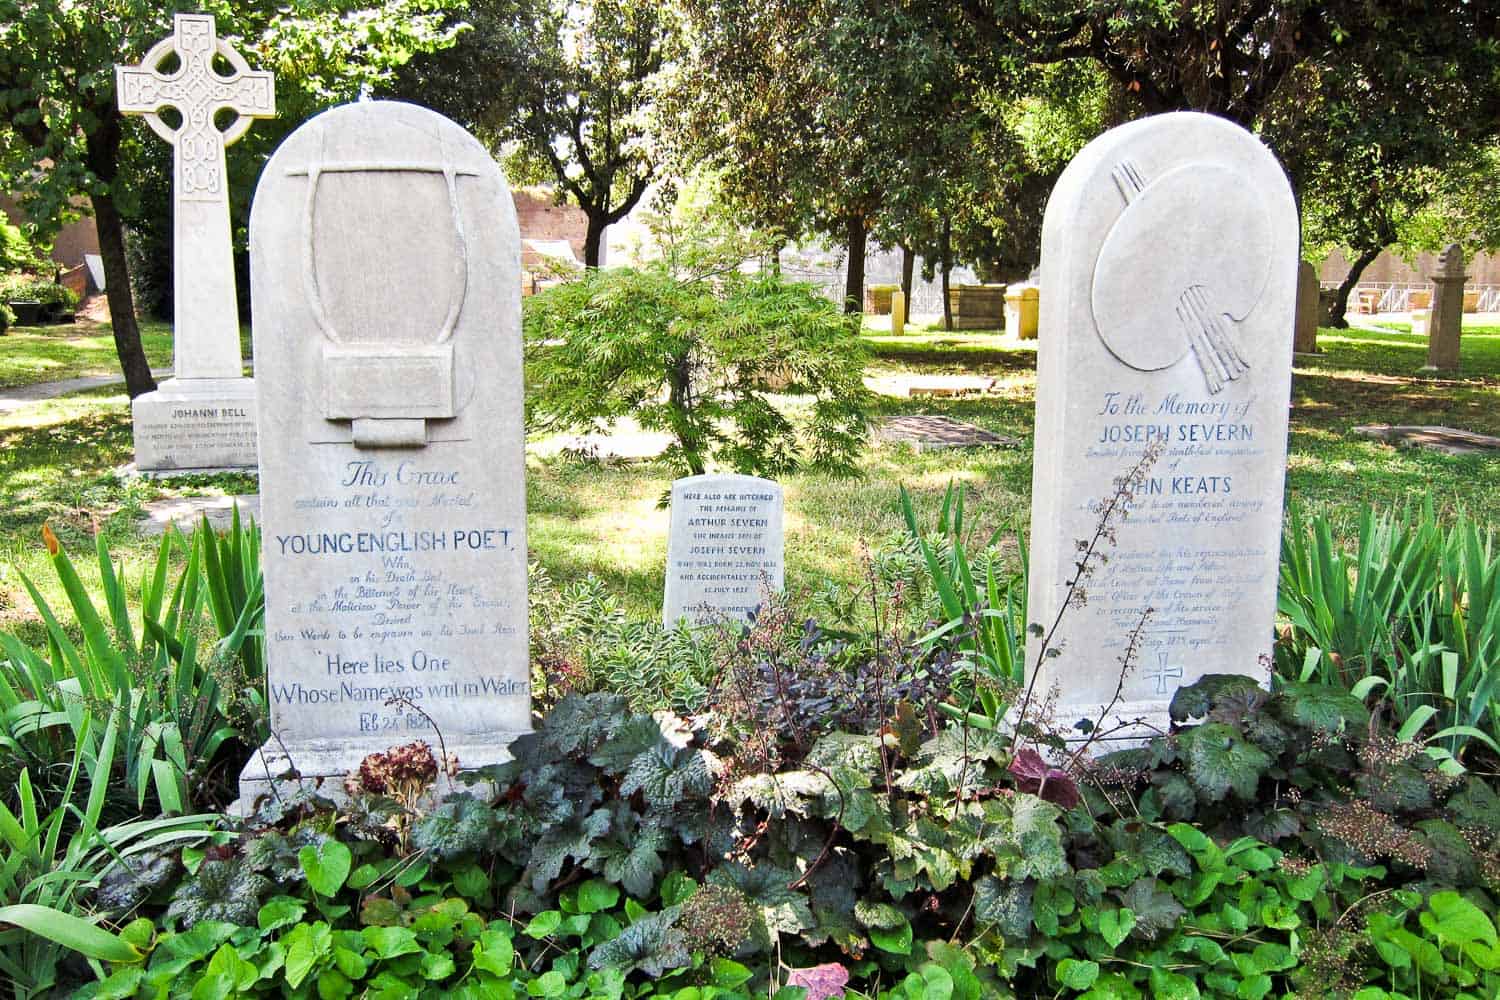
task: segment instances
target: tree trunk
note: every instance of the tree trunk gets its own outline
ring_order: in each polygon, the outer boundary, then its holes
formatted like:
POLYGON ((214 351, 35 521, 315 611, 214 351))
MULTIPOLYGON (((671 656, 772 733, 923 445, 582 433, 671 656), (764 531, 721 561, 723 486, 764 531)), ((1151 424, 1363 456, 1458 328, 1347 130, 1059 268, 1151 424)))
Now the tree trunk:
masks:
POLYGON ((589 269, 597 269, 601 263, 601 253, 605 231, 608 225, 608 212, 598 211, 586 208, 588 222, 586 231, 584 251, 584 266, 589 269))
POLYGON ((696 404, 693 395, 691 355, 684 355, 674 360, 668 374, 669 392, 669 411, 668 418, 690 475, 703 475, 706 471, 704 448, 705 444, 695 419, 696 404))
POLYGON ((1335 328, 1344 329, 1349 325, 1344 316, 1348 308, 1348 301, 1364 270, 1377 258, 1384 248, 1378 247, 1362 252, 1351 265, 1350 271, 1338 289, 1332 305, 1329 325, 1335 328))
POLYGON ((907 245, 899 244, 902 254, 902 270, 901 285, 906 307, 906 314, 905 318, 909 319, 911 313, 912 291, 914 276, 915 255, 907 245))
POLYGON ((944 329, 950 333, 953 329, 953 320, 950 290, 951 254, 951 220, 945 217, 943 224, 941 259, 942 275, 942 296, 944 329))
POLYGON ((852 215, 846 219, 846 232, 848 251, 847 272, 844 310, 845 314, 860 314, 863 310, 866 236, 865 219, 860 215, 852 215))
MULTIPOLYGON (((95 218, 114 340, 129 394, 132 399, 157 388, 143 349, 136 317, 125 250, 123 223, 110 192, 89 195, 95 218)), ((95 110, 99 119, 96 128, 86 136, 85 162, 91 171, 113 191, 117 173, 123 119, 112 103, 95 110)))
POLYGON ((90 197, 95 218, 114 341, 125 378, 128 394, 132 399, 157 388, 144 352, 137 322, 125 253, 122 221, 110 195, 93 193, 90 197))

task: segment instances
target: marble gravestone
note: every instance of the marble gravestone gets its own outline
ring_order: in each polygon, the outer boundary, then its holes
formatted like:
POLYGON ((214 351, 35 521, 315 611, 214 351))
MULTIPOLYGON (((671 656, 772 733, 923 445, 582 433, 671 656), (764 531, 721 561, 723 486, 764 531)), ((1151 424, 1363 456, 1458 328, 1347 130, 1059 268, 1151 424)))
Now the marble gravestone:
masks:
POLYGON ((708 474, 679 479, 673 483, 663 614, 664 624, 671 628, 683 616, 697 623, 723 617, 745 620, 763 602, 766 588, 779 592, 784 586, 783 490, 775 481, 737 474, 708 474))
MULTIPOLYGON (((1268 683, 1276 597, 1298 265, 1298 215, 1287 180, 1277 161, 1252 134, 1218 117, 1174 112, 1115 128, 1086 146, 1063 173, 1046 208, 1044 227, 1028 621, 1050 629, 1064 605, 1081 549, 1099 525, 1099 504, 1115 496, 1115 484, 1152 449, 1160 453, 1142 475, 1126 518, 1083 583, 1087 601, 1066 608, 1051 644, 1060 654, 1043 658, 1041 637, 1029 638, 1028 669, 1041 662, 1038 692, 1058 687, 1057 722, 1065 728, 1084 718, 1096 722, 1116 692, 1128 636, 1150 607, 1137 654, 1103 730, 1136 718, 1163 729, 1174 691, 1208 673, 1242 673, 1268 683)), ((1151 730, 1127 725, 1112 735, 1129 739, 1151 730)))
POLYGON ((275 116, 273 74, 250 70, 243 57, 217 36, 212 15, 176 14, 173 36, 152 47, 139 67, 116 66, 117 104, 124 115, 142 115, 155 133, 174 147, 173 211, 174 239, 174 377, 132 401, 136 468, 145 472, 188 472, 230 468, 254 468, 257 464, 255 384, 243 376, 224 149, 242 136, 255 119, 275 116), (159 115, 171 107, 181 114, 181 124, 174 131, 159 115), (214 119, 225 110, 238 116, 222 133, 214 119), (229 77, 220 76, 212 65, 219 56, 233 69, 229 77), (159 68, 175 56, 179 65, 169 73, 159 68))
POLYGON ((1439 257, 1437 270, 1430 276, 1435 286, 1427 328, 1429 347, 1426 365, 1423 372, 1459 371, 1464 288, 1467 278, 1461 245, 1455 243, 1447 246, 1439 257))
POLYGON ((254 800, 268 779, 294 768, 303 777, 347 774, 368 754, 420 738, 439 752, 439 738, 465 769, 505 760, 512 735, 530 729, 519 237, 512 199, 501 171, 474 137, 436 113, 408 103, 366 102, 331 109, 295 130, 266 165, 255 196, 250 228, 255 353, 260 387, 261 488, 268 686, 273 738, 241 776, 242 803, 254 800))
POLYGON ((1312 264, 1304 260, 1299 262, 1296 316, 1293 349, 1295 353, 1320 353, 1317 343, 1320 303, 1320 284, 1316 270, 1312 264))

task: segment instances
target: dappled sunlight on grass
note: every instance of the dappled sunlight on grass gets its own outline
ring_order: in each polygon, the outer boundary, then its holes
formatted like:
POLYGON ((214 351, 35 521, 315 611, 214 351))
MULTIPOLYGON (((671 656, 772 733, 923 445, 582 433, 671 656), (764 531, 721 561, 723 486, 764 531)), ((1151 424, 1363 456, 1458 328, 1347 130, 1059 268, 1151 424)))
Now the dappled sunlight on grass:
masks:
MULTIPOLYGON (((121 371, 110 327, 81 323, 72 325, 14 328, 0 339, 0 388, 8 388, 43 381, 53 381, 88 375, 116 375, 121 371)), ((172 338, 170 325, 148 321, 141 323, 142 341, 149 362, 153 367, 170 365, 172 356, 172 338)))
POLYGON ((983 478, 977 469, 944 469, 942 470, 932 470, 912 479, 907 480, 905 484, 908 490, 925 491, 942 491, 950 484, 982 482, 983 478))

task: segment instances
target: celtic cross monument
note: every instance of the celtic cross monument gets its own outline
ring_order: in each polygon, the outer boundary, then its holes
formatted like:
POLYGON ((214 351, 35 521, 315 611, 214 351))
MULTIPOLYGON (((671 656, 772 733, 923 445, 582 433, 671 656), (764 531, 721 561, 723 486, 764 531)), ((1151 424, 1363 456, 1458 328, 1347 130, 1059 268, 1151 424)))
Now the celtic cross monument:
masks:
POLYGON ((208 15, 176 14, 173 35, 153 46, 139 66, 116 66, 117 99, 122 114, 143 116, 154 132, 174 147, 174 377, 132 403, 137 469, 148 472, 200 471, 205 469, 255 467, 257 460, 254 381, 243 377, 231 242, 225 148, 245 134, 253 119, 275 116, 273 74, 251 70, 243 58, 216 34, 214 18, 208 15), (175 130, 160 115, 170 107, 182 117, 175 130), (220 56, 232 71, 223 77, 213 65, 220 56), (222 132, 219 119, 223 111, 236 116, 222 132), (175 55, 176 67, 162 70, 175 55))

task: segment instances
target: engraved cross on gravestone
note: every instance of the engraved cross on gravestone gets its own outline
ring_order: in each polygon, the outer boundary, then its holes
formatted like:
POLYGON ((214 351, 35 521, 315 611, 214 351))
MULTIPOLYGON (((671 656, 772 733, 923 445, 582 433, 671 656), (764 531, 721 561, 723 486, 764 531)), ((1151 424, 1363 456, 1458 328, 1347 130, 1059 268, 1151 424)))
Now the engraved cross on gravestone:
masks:
POLYGON ((132 404, 137 465, 142 471, 194 470, 224 467, 253 467, 256 463, 254 384, 243 378, 230 227, 225 148, 245 134, 253 119, 275 116, 273 74, 251 70, 243 58, 216 34, 214 18, 208 15, 176 14, 173 35, 153 46, 139 66, 116 66, 117 101, 122 114, 143 116, 154 132, 174 147, 174 378, 155 392, 138 397, 132 404), (160 116, 168 108, 181 114, 181 124, 174 130, 160 116), (238 116, 222 133, 215 118, 225 110, 238 116), (221 77, 213 66, 221 57, 233 72, 221 77), (175 55, 179 65, 168 73, 162 69, 175 55))
POLYGON ((1168 686, 1169 682, 1173 680, 1181 681, 1184 673, 1183 667, 1179 664, 1169 662, 1171 658, 1167 652, 1158 652, 1158 663, 1148 676, 1155 684, 1155 693, 1159 695, 1166 695, 1171 693, 1168 686))

